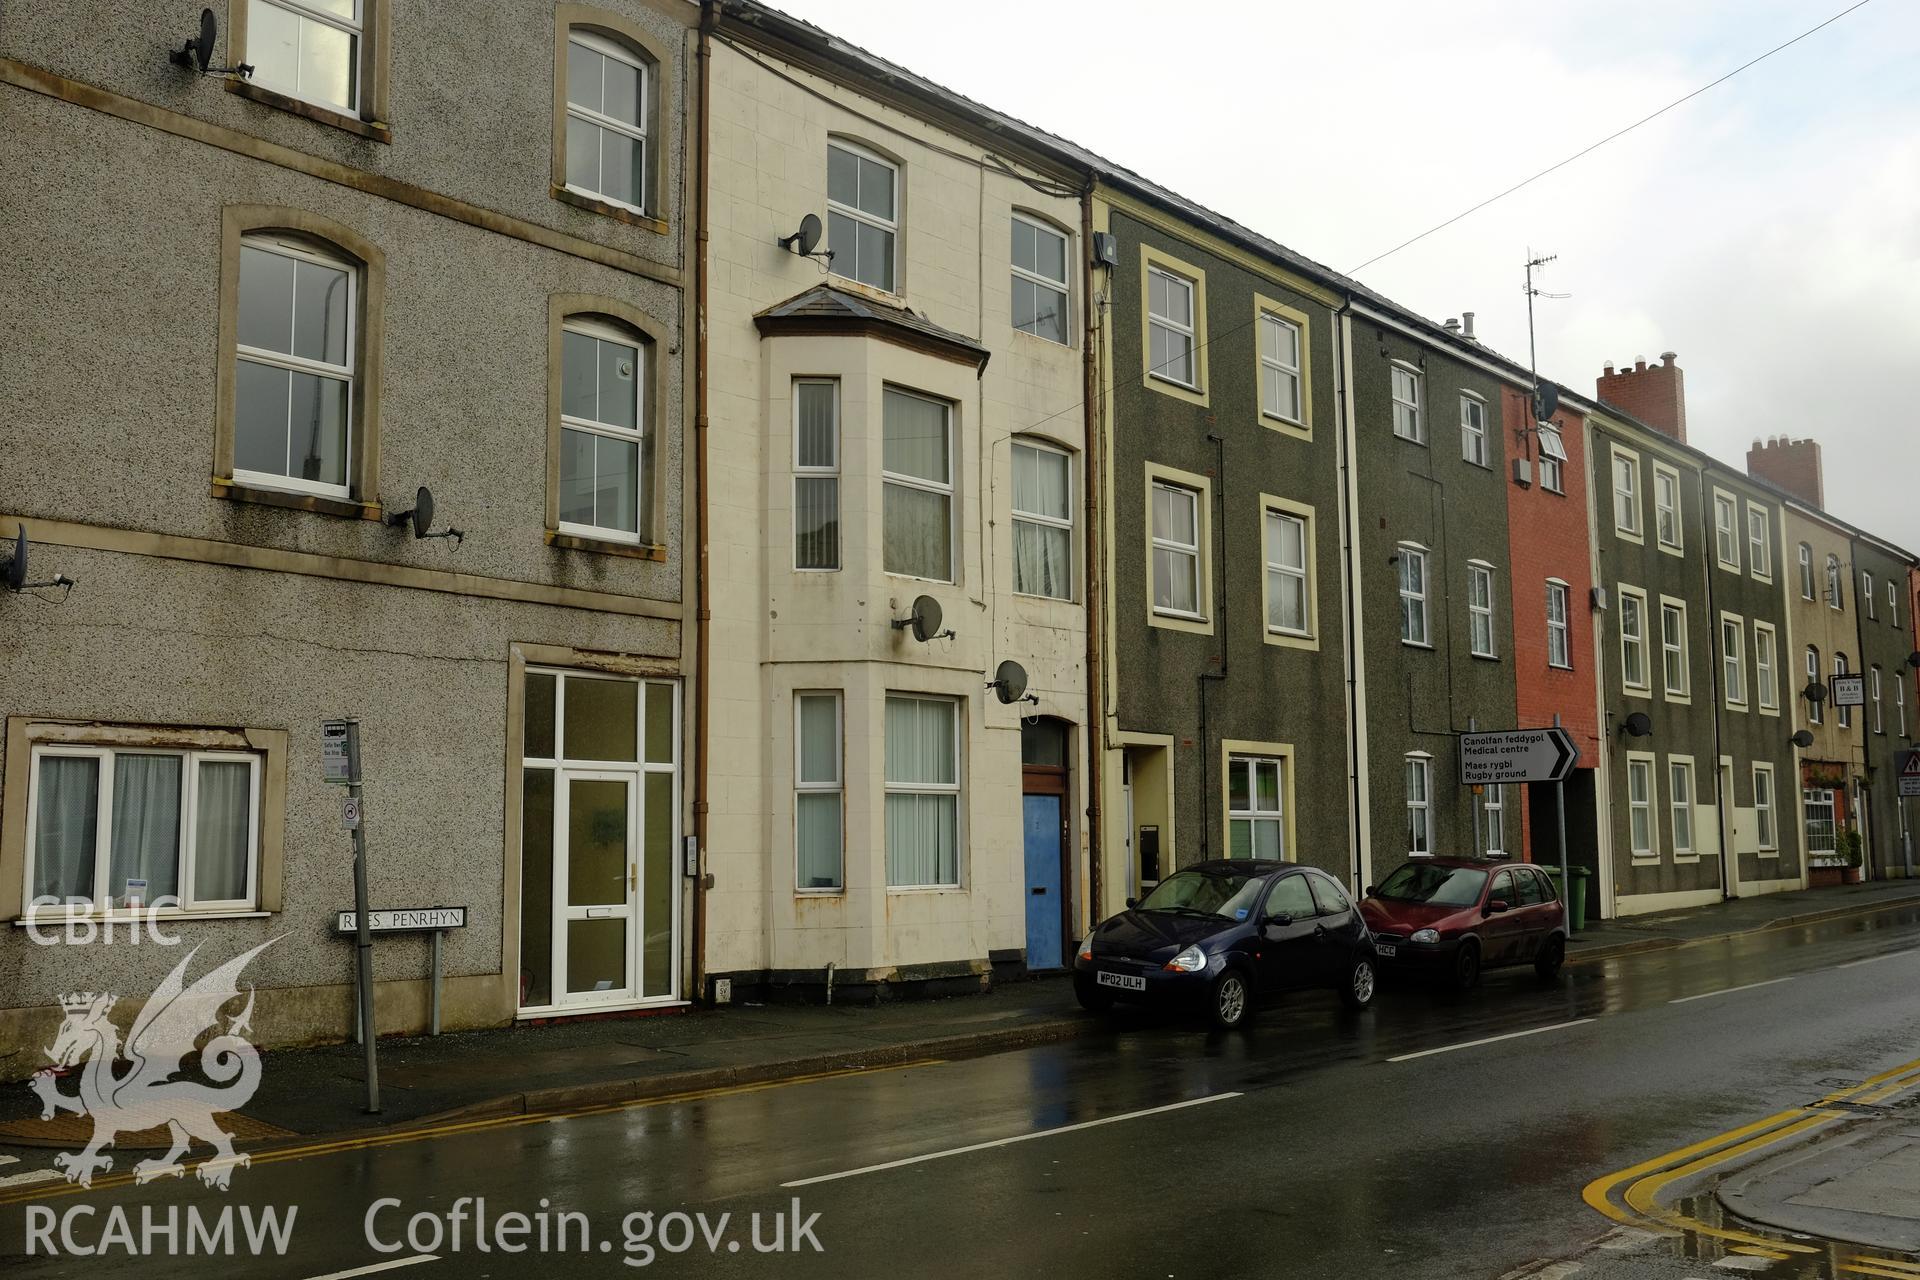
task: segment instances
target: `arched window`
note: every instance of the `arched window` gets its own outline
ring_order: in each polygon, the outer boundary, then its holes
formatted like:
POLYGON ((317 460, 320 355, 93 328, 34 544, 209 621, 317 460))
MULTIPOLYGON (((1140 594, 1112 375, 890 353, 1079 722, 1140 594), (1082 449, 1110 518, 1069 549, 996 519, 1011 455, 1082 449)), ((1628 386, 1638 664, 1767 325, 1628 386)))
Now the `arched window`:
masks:
POLYGON ((1815 581, 1812 549, 1808 543, 1802 541, 1798 546, 1798 559, 1801 595, 1804 599, 1811 600, 1815 599, 1815 581))
POLYGON ((662 104, 675 102, 676 51, 621 14, 585 4, 560 3, 555 10, 555 97, 553 117, 552 193, 557 199, 662 232, 672 204, 660 129, 662 104))
POLYGON ((558 519, 561 532, 625 542, 640 542, 647 496, 643 484, 649 444, 647 342, 640 334, 598 315, 572 315, 565 320, 562 334, 558 519))
MULTIPOLYGON (((1822 674, 1819 649, 1814 646, 1808 646, 1805 652, 1805 666, 1808 686, 1822 684, 1822 674)), ((1823 717, 1823 701, 1809 698, 1808 703, 1808 719, 1810 723, 1821 724, 1823 717)))
MULTIPOLYGON (((1850 729, 1852 725, 1852 706, 1839 705, 1836 701, 1837 722, 1842 729, 1850 729)), ((1843 676, 1849 674, 1849 661, 1846 654, 1835 652, 1833 664, 1833 672, 1835 676, 1843 676)))
POLYGON ((1829 554, 1826 558, 1825 567, 1827 602, 1832 609, 1839 610, 1843 608, 1843 595, 1844 585, 1839 561, 1836 555, 1829 554))

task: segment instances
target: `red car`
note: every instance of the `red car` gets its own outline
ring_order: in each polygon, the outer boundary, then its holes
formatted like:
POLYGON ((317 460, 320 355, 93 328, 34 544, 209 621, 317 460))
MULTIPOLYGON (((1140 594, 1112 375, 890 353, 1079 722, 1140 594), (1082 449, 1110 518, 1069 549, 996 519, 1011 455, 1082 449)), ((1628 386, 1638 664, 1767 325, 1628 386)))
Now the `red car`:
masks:
POLYGON ((1377 887, 1368 887, 1361 909, 1383 969, 1398 968, 1441 977, 1460 989, 1472 988, 1486 968, 1531 963, 1544 981, 1556 977, 1566 954, 1565 912, 1550 879, 1534 866, 1519 863, 1436 857, 1407 861, 1377 887))

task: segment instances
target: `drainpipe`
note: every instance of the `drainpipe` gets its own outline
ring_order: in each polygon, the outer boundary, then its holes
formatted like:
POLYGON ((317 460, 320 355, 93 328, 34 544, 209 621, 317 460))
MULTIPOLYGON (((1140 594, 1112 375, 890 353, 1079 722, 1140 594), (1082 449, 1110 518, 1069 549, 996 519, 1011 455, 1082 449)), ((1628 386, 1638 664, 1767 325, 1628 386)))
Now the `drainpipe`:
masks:
POLYGON ((1087 921, 1090 927, 1104 914, 1104 836, 1103 803, 1105 752, 1101 615, 1104 589, 1100 557, 1098 481, 1104 461, 1099 449, 1096 354, 1096 333, 1092 257, 1092 198, 1095 183, 1090 171, 1080 199, 1083 297, 1083 425, 1086 463, 1083 484, 1086 642, 1087 718, 1086 750, 1088 767, 1085 773, 1087 843, 1089 852, 1087 921))
MULTIPOLYGON (((1207 687, 1209 682, 1225 682, 1229 672, 1228 575, 1224 552, 1224 539, 1227 526, 1224 466, 1224 437, 1215 431, 1209 431, 1207 439, 1214 444, 1216 452, 1215 488, 1217 539, 1209 539, 1209 556, 1219 564, 1218 628, 1220 639, 1217 670, 1200 672, 1196 678, 1199 704, 1199 731, 1202 771, 1200 793, 1203 805, 1208 805, 1211 743, 1209 732, 1207 687)), ((1200 824, 1201 862, 1209 859, 1211 815, 1206 814, 1200 824)), ((1231 856, 1231 845, 1227 832, 1223 829, 1223 856, 1231 856)), ((1207 567, 1210 576, 1214 568, 1211 562, 1207 567)), ((1222 777, 1223 789, 1228 781, 1222 777)))
POLYGON ((1353 453, 1353 406, 1348 364, 1351 359, 1350 322, 1352 300, 1349 295, 1333 313, 1331 326, 1336 403, 1338 504, 1341 547, 1341 584, 1343 611, 1343 675, 1345 686, 1348 808, 1352 847, 1352 889, 1358 894, 1371 878, 1371 819, 1366 767, 1369 748, 1364 671, 1364 638, 1359 611, 1362 591, 1358 494, 1353 453))
POLYGON ((708 204, 710 153, 709 109, 710 105, 711 34, 719 16, 719 0, 703 0, 698 39, 698 73, 700 82, 694 271, 695 279, 695 435, 694 444, 696 539, 696 638, 693 826, 696 846, 702 861, 696 871, 691 928, 693 995, 696 1000, 706 999, 706 894, 710 878, 705 871, 709 824, 709 714, 710 710, 709 637, 711 614, 709 559, 708 376, 707 357, 709 217, 708 204))

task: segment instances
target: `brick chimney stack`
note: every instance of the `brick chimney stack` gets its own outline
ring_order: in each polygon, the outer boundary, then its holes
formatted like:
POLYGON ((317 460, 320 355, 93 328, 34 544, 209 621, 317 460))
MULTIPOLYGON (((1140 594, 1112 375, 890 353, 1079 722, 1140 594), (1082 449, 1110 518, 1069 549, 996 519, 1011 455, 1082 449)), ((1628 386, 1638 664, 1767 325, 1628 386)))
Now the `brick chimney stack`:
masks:
POLYGON ((1687 440, 1683 370, 1676 363, 1676 352, 1662 352, 1662 364, 1649 367, 1644 359, 1636 359, 1633 368, 1616 370, 1610 361, 1596 383, 1596 391, 1599 398, 1683 443, 1687 440))
POLYGON ((1796 440, 1782 436, 1754 442, 1747 455, 1747 469, 1749 474, 1788 492, 1824 511, 1823 475, 1820 445, 1813 439, 1796 440))

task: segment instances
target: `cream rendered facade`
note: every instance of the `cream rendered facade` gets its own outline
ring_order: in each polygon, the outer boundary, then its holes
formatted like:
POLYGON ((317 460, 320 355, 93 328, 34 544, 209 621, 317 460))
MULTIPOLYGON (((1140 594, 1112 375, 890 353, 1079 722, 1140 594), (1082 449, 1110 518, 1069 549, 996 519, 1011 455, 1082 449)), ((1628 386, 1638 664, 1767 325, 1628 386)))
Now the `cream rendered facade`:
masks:
MULTIPOLYGON (((1044 716, 1066 733, 1062 935, 1069 946, 1085 922, 1085 612, 1080 204, 1055 172, 1023 181, 987 158, 990 143, 960 135, 762 49, 739 47, 724 27, 712 40, 707 314, 711 673, 705 972, 741 988, 836 981, 857 986, 928 978, 979 982, 995 962, 1018 962, 1027 944, 1028 887, 1023 842, 1022 724, 1044 716), (886 713, 890 694, 952 699, 958 723, 957 881, 937 888, 888 885, 886 713), (951 582, 890 574, 883 569, 883 408, 890 388, 946 404, 950 426, 951 582), (777 244, 811 214, 829 221, 829 145, 892 168, 892 293, 860 284, 777 244), (796 693, 838 693, 843 866, 842 886, 800 889, 796 826, 796 693), (1068 599, 1015 593, 1012 452, 1017 439, 1067 454, 1072 518, 1068 599), (838 570, 796 569, 796 381, 837 383, 838 570), (1011 239, 1016 213, 1064 238, 1069 314, 1064 343, 1014 329, 1011 239), (763 332, 755 318, 820 287, 883 321, 827 320, 763 332), (939 602, 952 637, 923 643, 894 625, 923 593, 939 602), (1038 701, 1004 706, 985 683, 1008 658, 1023 665, 1038 701)), ((828 234, 840 270, 859 270, 828 234)), ((1038 968, 1061 963, 1052 955, 1028 957, 1038 968)))
POLYGON ((1859 799, 1859 779, 1865 768, 1863 737, 1867 708, 1847 708, 1850 723, 1844 726, 1829 693, 1837 659, 1844 658, 1850 673, 1863 672, 1856 615, 1859 582, 1848 533, 1795 502, 1784 505, 1784 542, 1786 559, 1789 636, 1785 685, 1792 695, 1794 726, 1812 733, 1813 743, 1801 752, 1801 821, 1809 836, 1808 858, 1811 866, 1836 866, 1839 861, 1814 845, 1823 843, 1825 806, 1815 815, 1815 829, 1807 827, 1806 800, 1811 796, 1838 792, 1841 800, 1833 815, 1838 829, 1852 828, 1865 818, 1859 799), (1815 706, 1802 694, 1816 676, 1809 668, 1811 651, 1819 682, 1829 687, 1828 699, 1815 706), (1828 567, 1830 558, 1836 566, 1837 593, 1831 590, 1828 567), (1802 573, 1811 573, 1811 596, 1802 573))

